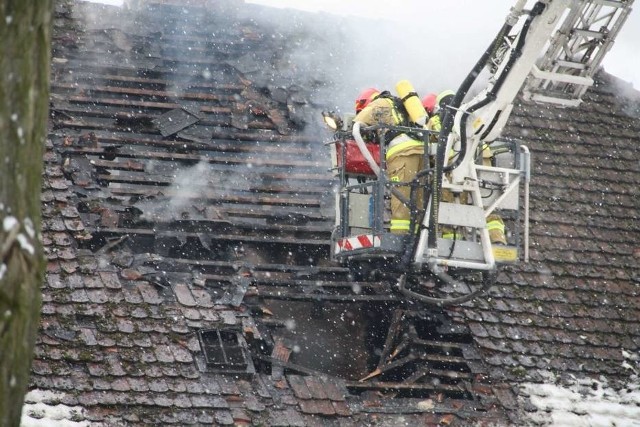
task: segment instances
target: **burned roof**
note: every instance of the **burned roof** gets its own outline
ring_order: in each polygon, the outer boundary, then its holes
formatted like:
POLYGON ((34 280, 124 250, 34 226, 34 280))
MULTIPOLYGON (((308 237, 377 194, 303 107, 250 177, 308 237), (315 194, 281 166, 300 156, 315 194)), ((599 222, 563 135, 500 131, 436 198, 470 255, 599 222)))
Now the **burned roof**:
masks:
POLYGON ((94 425, 417 425, 524 425, 536 409, 531 384, 546 382, 552 372, 560 385, 569 376, 606 379, 618 390, 637 369, 640 314, 637 293, 640 285, 638 201, 634 194, 640 182, 638 151, 640 94, 603 72, 578 109, 549 108, 519 101, 506 133, 531 147, 534 168, 531 189, 531 261, 504 268, 492 293, 458 308, 398 312, 399 297, 381 283, 355 281, 347 269, 329 262, 329 240, 333 224, 334 182, 318 116, 328 102, 326 89, 333 87, 324 58, 309 56, 303 61, 290 55, 305 39, 317 40, 313 15, 272 10, 231 0, 183 3, 151 1, 129 10, 81 2, 57 4, 52 69, 51 114, 42 200, 44 245, 48 261, 41 321, 26 410, 33 417, 45 417, 40 404, 64 406, 67 420, 94 425), (290 30, 267 25, 274 13, 289 17, 290 30), (395 340, 406 351, 384 355, 383 342, 395 340), (377 366, 393 375, 376 375, 372 368, 377 366))

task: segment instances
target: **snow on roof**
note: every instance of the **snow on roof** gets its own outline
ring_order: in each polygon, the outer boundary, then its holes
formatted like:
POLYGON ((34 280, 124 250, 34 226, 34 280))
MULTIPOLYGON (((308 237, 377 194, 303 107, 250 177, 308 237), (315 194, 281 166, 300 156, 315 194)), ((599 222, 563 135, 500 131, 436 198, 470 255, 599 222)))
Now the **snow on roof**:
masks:
POLYGON ((89 426, 89 422, 85 420, 83 413, 83 408, 77 406, 72 407, 61 404, 52 405, 46 402, 58 401, 64 398, 64 394, 55 392, 35 389, 29 392, 25 397, 25 402, 22 411, 21 427, 80 427, 89 426))
POLYGON ((640 384, 639 377, 635 375, 631 376, 627 384, 623 388, 615 389, 609 385, 605 377, 598 379, 575 379, 566 386, 556 385, 556 376, 551 373, 546 373, 547 383, 525 383, 521 385, 521 391, 529 397, 530 403, 538 410, 530 414, 530 420, 536 425, 587 427, 629 427, 640 426, 640 384))

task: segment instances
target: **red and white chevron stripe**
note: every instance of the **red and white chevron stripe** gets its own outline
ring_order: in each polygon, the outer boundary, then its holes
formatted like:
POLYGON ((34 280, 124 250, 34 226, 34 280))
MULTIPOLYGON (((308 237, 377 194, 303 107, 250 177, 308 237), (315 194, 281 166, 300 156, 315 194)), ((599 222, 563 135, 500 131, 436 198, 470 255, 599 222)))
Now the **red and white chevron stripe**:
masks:
POLYGON ((374 247, 379 247, 381 242, 379 236, 369 235, 360 235, 358 236, 341 239, 336 242, 335 253, 340 253, 346 251, 350 251, 358 249, 374 247))

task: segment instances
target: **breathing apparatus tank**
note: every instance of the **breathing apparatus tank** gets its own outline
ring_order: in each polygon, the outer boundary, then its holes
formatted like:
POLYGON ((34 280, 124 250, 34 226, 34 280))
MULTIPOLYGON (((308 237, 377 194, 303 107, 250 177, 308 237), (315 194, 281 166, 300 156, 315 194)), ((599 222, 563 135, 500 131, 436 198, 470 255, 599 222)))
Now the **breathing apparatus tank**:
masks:
POLYGON ((404 105, 410 117, 411 121, 421 126, 425 125, 428 118, 428 115, 412 84, 407 80, 401 80, 396 85, 396 90, 404 105))

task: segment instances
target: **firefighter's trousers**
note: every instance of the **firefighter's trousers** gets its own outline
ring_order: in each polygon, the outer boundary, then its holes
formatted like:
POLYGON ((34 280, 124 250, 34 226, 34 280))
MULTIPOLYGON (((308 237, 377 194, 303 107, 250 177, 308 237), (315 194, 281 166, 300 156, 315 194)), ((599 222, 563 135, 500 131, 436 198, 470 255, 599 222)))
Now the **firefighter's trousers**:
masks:
MULTIPOLYGON (((399 150, 387 150, 391 154, 387 156, 387 173, 389 180, 393 183, 401 183, 406 185, 393 186, 408 200, 410 197, 411 189, 410 184, 418 172, 422 170, 424 166, 424 145, 419 143, 410 145, 406 148, 399 150)), ((391 200, 391 217, 390 232, 396 234, 405 234, 409 232, 410 218, 410 207, 401 202, 399 199, 392 195, 391 200)), ((423 206, 423 192, 422 188, 418 188, 416 192, 416 207, 421 210, 423 206)))

